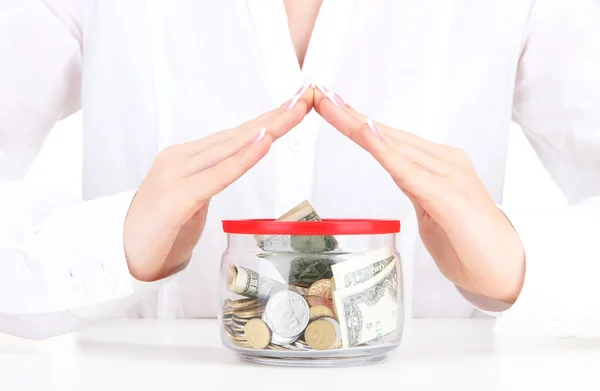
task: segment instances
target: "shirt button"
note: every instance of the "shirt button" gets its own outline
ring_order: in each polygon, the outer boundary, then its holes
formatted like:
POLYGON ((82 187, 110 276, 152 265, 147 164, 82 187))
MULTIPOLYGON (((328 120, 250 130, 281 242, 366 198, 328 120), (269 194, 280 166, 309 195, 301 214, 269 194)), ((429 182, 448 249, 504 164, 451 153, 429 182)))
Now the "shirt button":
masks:
POLYGON ((303 148, 305 143, 304 140, 300 139, 294 139, 291 146, 292 150, 293 150, 297 151, 303 148))
POLYGON ((71 284, 71 288, 74 293, 78 296, 81 297, 85 296, 86 292, 86 289, 84 283, 78 279, 72 278, 71 284))

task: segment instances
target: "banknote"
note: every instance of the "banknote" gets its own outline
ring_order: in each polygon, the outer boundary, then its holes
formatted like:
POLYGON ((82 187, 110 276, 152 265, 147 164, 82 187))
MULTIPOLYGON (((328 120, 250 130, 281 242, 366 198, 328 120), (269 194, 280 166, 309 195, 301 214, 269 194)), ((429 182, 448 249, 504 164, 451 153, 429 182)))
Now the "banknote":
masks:
POLYGON ((382 271, 366 282, 343 289, 338 289, 332 294, 342 333, 342 344, 344 348, 354 347, 366 343, 382 341, 384 336, 395 331, 398 326, 399 310, 399 279, 400 275, 399 264, 396 257, 382 271))
POLYGON ((292 290, 304 296, 307 290, 304 288, 286 284, 260 275, 256 271, 239 266, 230 265, 227 281, 227 286, 230 291, 237 294, 251 298, 268 299, 275 293, 286 290, 292 290))
POLYGON ((382 271, 394 260, 395 256, 393 247, 384 247, 377 250, 366 252, 362 254, 346 255, 347 261, 334 264, 331 267, 337 285, 337 289, 342 289, 363 283, 372 278, 382 271))
MULTIPOLYGON (((335 250, 338 244, 337 240, 333 236, 327 235, 264 235, 255 235, 258 246, 265 251, 272 252, 281 252, 292 251, 308 253, 320 253, 335 250)), ((306 200, 301 203, 281 216, 275 221, 296 221, 301 222, 318 221, 322 221, 310 203, 306 200)))

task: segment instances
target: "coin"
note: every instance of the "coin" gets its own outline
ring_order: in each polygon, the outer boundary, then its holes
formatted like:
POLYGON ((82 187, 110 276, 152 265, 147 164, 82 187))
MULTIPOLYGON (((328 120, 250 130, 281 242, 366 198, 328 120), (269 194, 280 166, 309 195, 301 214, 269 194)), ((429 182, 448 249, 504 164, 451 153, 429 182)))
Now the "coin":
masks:
POLYGON ((331 311, 335 313, 334 308, 334 306, 332 300, 330 300, 317 296, 306 296, 305 299, 308 304, 310 307, 322 305, 328 307, 331 311))
POLYGON ((323 305, 319 305, 311 307, 310 306, 310 310, 309 321, 313 321, 320 318, 326 317, 333 318, 334 316, 333 312, 327 307, 323 305))
POLYGON ((244 310, 234 311, 232 314, 238 318, 244 318, 248 319, 262 316, 262 315, 264 311, 264 307, 258 307, 254 309, 244 310))
POLYGON ((226 325, 224 328, 229 337, 235 341, 246 341, 246 339, 244 335, 240 335, 235 332, 228 327, 226 325))
POLYGON ((229 308, 236 309, 251 308, 249 307, 256 306, 258 302, 259 301, 255 298, 245 298, 247 299, 242 299, 229 302, 229 308))
POLYGON ((332 310, 335 316, 335 319, 337 319, 337 315, 335 301, 334 293, 336 290, 336 286, 335 277, 332 277, 331 279, 330 288, 330 292, 332 303, 332 310))
POLYGON ((235 315, 233 315, 231 319, 236 323, 245 325, 249 319, 250 318, 240 318, 235 315))
POLYGON ((249 320, 244 329, 244 334, 246 337, 249 344, 258 349, 263 349, 267 347, 271 339, 271 332, 267 325, 260 319, 255 318, 250 320, 249 320))
POLYGON ((252 348, 252 346, 246 341, 235 341, 235 340, 233 341, 236 346, 244 348, 252 348))
POLYGON ((308 290, 306 296, 318 296, 327 299, 331 299, 331 279, 321 279, 312 284, 308 290))
POLYGON ((234 324, 230 326, 231 330, 239 334, 242 334, 244 332, 245 326, 241 326, 234 324))
POLYGON ((229 314, 222 314, 221 317, 223 319, 231 319, 231 318, 233 314, 227 313, 229 314))
POLYGON ((231 321, 231 323, 240 326, 245 326, 245 325, 249 319, 245 319, 233 318, 232 316, 231 321))
POLYGON ((310 347, 307 345, 300 343, 297 341, 292 345, 301 350, 310 350, 310 347))
POLYGON ((331 318, 321 318, 309 324, 305 331, 306 340, 309 346, 316 350, 325 350, 334 348, 338 346, 341 339, 341 329, 338 322, 331 318))
POLYGON ((285 338, 294 338, 301 334, 308 324, 309 320, 309 307, 307 303, 301 295, 292 291, 282 291, 273 295, 269 300, 265 308, 263 319, 272 332, 277 334, 285 338))
POLYGON ((281 346, 286 346, 291 344, 295 341, 297 337, 293 337, 287 338, 281 336, 273 332, 272 331, 271 342, 272 343, 281 346))
POLYGON ((230 318, 226 319, 224 318, 222 322, 225 325, 231 326, 233 323, 232 319, 230 318))

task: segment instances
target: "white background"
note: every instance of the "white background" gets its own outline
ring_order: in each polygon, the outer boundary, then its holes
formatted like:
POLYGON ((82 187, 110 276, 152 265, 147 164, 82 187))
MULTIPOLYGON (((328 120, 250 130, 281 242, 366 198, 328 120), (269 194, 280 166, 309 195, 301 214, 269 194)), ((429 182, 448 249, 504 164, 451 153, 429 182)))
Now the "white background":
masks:
MULTIPOLYGON (((506 181, 504 196, 504 204, 510 206, 543 206, 562 205, 566 202, 560 191, 546 172, 518 126, 513 125, 510 134, 506 181)), ((81 184, 81 115, 77 114, 58 124, 50 134, 43 149, 31 168, 30 177, 42 177, 46 183, 51 181, 58 183, 76 194, 80 194, 81 184)))

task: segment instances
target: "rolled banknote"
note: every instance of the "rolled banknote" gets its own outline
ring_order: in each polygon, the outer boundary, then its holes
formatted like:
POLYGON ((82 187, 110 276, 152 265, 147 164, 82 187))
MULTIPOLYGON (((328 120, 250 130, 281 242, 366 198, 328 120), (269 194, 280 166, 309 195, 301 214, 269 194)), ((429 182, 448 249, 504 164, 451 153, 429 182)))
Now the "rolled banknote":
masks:
POLYGON ((252 298, 268 299, 275 293, 286 290, 291 290, 305 296, 307 289, 300 287, 289 285, 279 282, 267 277, 262 277, 255 271, 240 266, 232 265, 229 268, 227 283, 228 290, 234 293, 244 296, 252 298))
POLYGON ((399 264, 395 258, 382 271, 366 282, 343 289, 338 289, 333 292, 335 307, 341 328, 343 348, 348 348, 367 343, 382 341, 384 336, 395 331, 398 327, 398 322, 400 317, 399 296, 400 287, 398 280, 400 275, 399 264))
POLYGON ((334 264, 331 269, 336 281, 336 289, 342 289, 363 283, 374 277, 382 271, 394 260, 395 256, 393 247, 383 247, 383 248, 365 253, 360 255, 356 258, 352 255, 347 256, 347 261, 334 264))
MULTIPOLYGON (((336 250, 338 244, 337 240, 332 236, 312 235, 273 235, 267 236, 259 235, 255 235, 258 246, 265 251, 276 252, 294 251, 308 253, 318 253, 336 250)), ((275 221, 296 221, 300 222, 307 221, 322 221, 310 203, 306 200, 301 203, 277 219, 275 221)))

